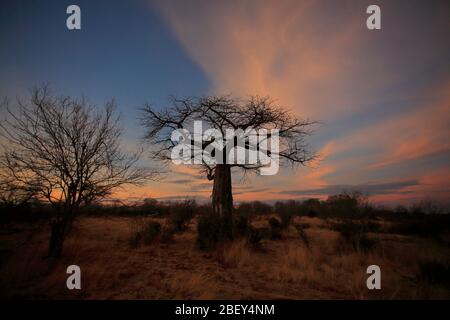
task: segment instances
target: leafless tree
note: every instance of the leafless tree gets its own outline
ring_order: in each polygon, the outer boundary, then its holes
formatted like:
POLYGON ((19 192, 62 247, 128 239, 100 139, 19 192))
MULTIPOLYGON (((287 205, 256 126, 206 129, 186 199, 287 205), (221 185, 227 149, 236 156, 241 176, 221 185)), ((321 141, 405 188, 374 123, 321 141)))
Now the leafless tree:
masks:
MULTIPOLYGON (((225 96, 213 96, 211 97, 180 99, 172 98, 170 108, 159 111, 147 104, 143 107, 142 123, 147 130, 145 138, 153 146, 157 146, 153 156, 161 160, 171 160, 171 150, 177 145, 171 140, 171 132, 176 129, 192 129, 193 121, 200 120, 207 127, 219 130, 224 138, 227 129, 246 130, 251 128, 256 130, 265 129, 279 129, 280 148, 277 155, 281 164, 291 163, 304 165, 315 158, 315 154, 309 151, 304 139, 310 132, 311 121, 299 119, 267 97, 252 96, 245 102, 225 96)), ((202 161, 200 170, 204 172, 209 180, 213 180, 212 200, 213 212, 222 218, 222 233, 225 238, 232 238, 232 216, 233 206, 231 169, 236 168, 244 170, 260 170, 263 166, 262 162, 241 164, 229 163, 225 160, 223 164, 211 165, 202 161)), ((210 140, 198 147, 203 150, 214 140, 210 140)), ((227 142, 223 140, 224 148, 227 142)), ((247 143, 245 148, 250 148, 247 143)), ((197 144, 193 140, 192 145, 197 144)), ((224 154, 225 159, 228 155, 224 154)))
POLYGON ((137 184, 154 175, 151 171, 137 165, 140 153, 130 154, 123 151, 120 144, 121 131, 119 117, 115 116, 115 105, 113 101, 106 103, 104 109, 100 110, 89 104, 84 98, 78 99, 65 96, 53 96, 45 86, 34 90, 28 100, 17 99, 17 103, 14 107, 6 106, 6 114, 0 125, 3 151, 0 160, 0 169, 3 176, 9 177, 9 181, 23 190, 31 190, 40 199, 45 199, 57 209, 57 214, 51 223, 51 234, 49 246, 49 255, 55 257, 60 256, 66 234, 69 232, 73 221, 82 206, 107 196, 115 189, 126 184, 137 184))

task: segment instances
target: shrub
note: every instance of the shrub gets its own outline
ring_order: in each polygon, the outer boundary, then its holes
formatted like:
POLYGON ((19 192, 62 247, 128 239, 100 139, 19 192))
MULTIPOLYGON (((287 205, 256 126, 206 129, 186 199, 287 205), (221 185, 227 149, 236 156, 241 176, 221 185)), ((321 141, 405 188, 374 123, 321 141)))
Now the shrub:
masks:
POLYGON ((280 218, 281 220, 281 227, 284 229, 288 227, 293 217, 300 214, 300 203, 294 200, 289 200, 291 201, 283 202, 276 202, 275 205, 275 211, 280 218))
POLYGON ((176 232, 173 227, 169 227, 171 226, 167 227, 164 227, 161 233, 160 238, 160 242, 163 243, 172 243, 174 235, 176 232))
POLYGON ((281 219, 281 227, 282 229, 286 229, 290 224, 291 223, 292 217, 291 213, 290 213, 286 211, 282 211, 281 215, 280 213, 279 215, 281 219))
POLYGON ((195 202, 188 200, 184 201, 184 202, 174 205, 170 209, 169 222, 173 227, 175 232, 181 232, 186 230, 189 223, 194 216, 195 212, 195 208, 196 206, 195 202))
POLYGON ((445 234, 450 232, 450 216, 446 214, 440 215, 424 215, 420 217, 410 217, 405 221, 401 221, 396 223, 387 230, 390 233, 406 235, 417 235, 423 237, 438 238, 440 234, 445 234))
MULTIPOLYGON (((308 249, 310 246, 309 239, 305 231, 304 230, 304 226, 303 228, 302 224, 296 224, 295 226, 298 232, 300 238, 308 249)), ((309 227, 309 226, 307 223, 306 225, 309 227)))
POLYGON ((143 242, 147 245, 151 243, 160 235, 161 231, 161 224, 157 222, 151 221, 144 225, 144 228, 140 231, 143 242))
POLYGON ((303 229, 308 229, 312 226, 308 223, 298 223, 297 225, 299 226, 303 229))
POLYGON ((151 243, 160 235, 161 231, 161 224, 157 222, 152 221, 142 222, 135 221, 135 228, 138 230, 133 233, 128 242, 131 248, 137 248, 142 242, 147 245, 151 243))
POLYGON ((241 203, 237 206, 235 210, 236 214, 240 216, 244 216, 250 219, 257 215, 264 215, 269 214, 273 211, 271 206, 265 203, 258 201, 255 201, 251 202, 245 202, 241 203))
POLYGON ((382 227, 380 224, 373 222, 369 222, 371 221, 364 223, 363 223, 362 227, 365 232, 371 232, 373 233, 382 232, 382 227))
POLYGON ((247 218, 244 216, 238 216, 238 217, 234 219, 234 230, 233 234, 237 237, 243 237, 247 235, 249 231, 249 225, 248 218, 247 218))
POLYGON ((318 199, 312 198, 306 200, 302 202, 300 211, 301 209, 302 214, 303 214, 310 217, 317 217, 323 210, 322 206, 323 208, 322 202, 318 199))
POLYGON ((253 212, 258 215, 265 215, 269 214, 273 212, 272 208, 270 205, 263 202, 258 201, 254 201, 251 203, 253 208, 253 212))
POLYGON ((254 209, 252 204, 248 202, 245 202, 241 203, 236 207, 234 211, 236 215, 241 216, 248 218, 252 218, 255 214, 254 209))
POLYGON ((332 229, 340 233, 340 240, 344 247, 350 247, 355 250, 364 252, 372 250, 376 244, 376 240, 372 239, 367 236, 367 232, 364 224, 356 223, 352 221, 344 221, 346 222, 339 223, 332 225, 332 229))
POLYGON ((273 217, 269 219, 270 233, 270 238, 273 240, 278 240, 282 238, 281 233, 282 229, 282 225, 278 218, 273 217))
POLYGON ((211 214, 203 216, 199 219, 197 226, 197 244, 200 250, 210 250, 215 248, 218 244, 221 239, 221 221, 219 216, 211 214))
POLYGON ((355 237, 353 243, 352 243, 355 250, 359 251, 366 252, 370 251, 374 249, 377 243, 377 240, 368 237, 367 234, 363 233, 355 237))
POLYGON ((329 196, 326 201, 327 208, 329 217, 330 216, 345 218, 359 218, 361 213, 361 207, 365 205, 366 201, 366 197, 362 193, 358 192, 343 192, 336 195, 329 196))
POLYGON ((129 246, 133 249, 137 249, 135 248, 139 247, 141 239, 141 234, 139 232, 134 234, 130 237, 129 242, 129 246))
POLYGON ((247 239, 247 246, 248 244, 251 248, 256 249, 260 248, 261 244, 261 241, 264 237, 264 230, 263 230, 260 228, 254 228, 250 227, 248 232, 247 239))
POLYGON ((422 261, 419 265, 420 270, 418 276, 417 275, 418 280, 427 282, 434 285, 438 285, 444 287, 450 287, 450 262, 432 261, 422 261))

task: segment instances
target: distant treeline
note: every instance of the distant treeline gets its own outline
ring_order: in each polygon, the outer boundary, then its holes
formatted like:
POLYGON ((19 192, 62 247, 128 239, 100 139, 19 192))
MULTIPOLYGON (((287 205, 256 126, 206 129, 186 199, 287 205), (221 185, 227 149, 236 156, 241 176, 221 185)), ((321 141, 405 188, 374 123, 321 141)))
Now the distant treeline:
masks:
MULTIPOLYGON (((258 201, 238 203, 234 209, 234 215, 243 216, 250 219, 259 215, 277 214, 282 219, 289 219, 294 216, 304 216, 326 218, 359 219, 366 218, 372 219, 383 218, 390 220, 409 218, 418 218, 438 215, 446 217, 450 211, 430 201, 423 201, 408 207, 400 206, 392 208, 371 204, 361 193, 355 192, 350 193, 344 192, 339 194, 330 196, 325 200, 314 199, 278 201, 273 204, 258 201)), ((81 215, 88 216, 146 216, 165 217, 187 211, 200 216, 210 214, 212 209, 210 204, 199 203, 194 200, 174 201, 160 201, 149 198, 140 202, 128 204, 118 201, 107 204, 92 204, 82 208, 81 215)), ((16 205, 5 203, 0 203, 0 222, 3 224, 11 222, 29 222, 50 219, 59 210, 46 203, 34 200, 16 205)))

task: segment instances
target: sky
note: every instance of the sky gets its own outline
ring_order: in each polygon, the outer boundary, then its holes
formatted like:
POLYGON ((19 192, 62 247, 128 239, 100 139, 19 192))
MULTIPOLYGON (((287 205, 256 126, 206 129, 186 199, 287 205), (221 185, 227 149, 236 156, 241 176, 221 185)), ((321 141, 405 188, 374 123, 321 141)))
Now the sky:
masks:
MULTIPOLYGON (((129 148, 138 147, 143 133, 138 120, 140 107, 147 102, 158 108, 166 108, 170 96, 180 97, 225 94, 241 97, 257 94, 271 97, 294 112, 297 116, 320 122, 308 140, 310 147, 320 155, 320 160, 304 168, 283 168, 276 176, 253 176, 235 172, 233 187, 235 201, 323 198, 343 190, 359 190, 369 195, 371 201, 387 205, 406 204, 428 199, 450 204, 450 3, 446 1, 325 1, 284 0, 280 1, 149 1, 145 0, 127 1, 17 1, 0 1, 0 97, 26 96, 32 87, 46 83, 58 94, 88 97, 90 102, 100 106, 112 98, 116 99, 124 128, 123 144, 129 148), (366 7, 376 3, 381 9, 381 30, 368 30, 366 7), (68 30, 66 8, 75 3, 81 8, 81 30, 68 30)), ((160 181, 120 190, 113 196, 130 200, 151 197, 162 199, 195 198, 199 200, 209 200, 212 185, 191 166, 171 166, 160 181)), ((150 166, 156 165, 146 156, 142 162, 150 166)))

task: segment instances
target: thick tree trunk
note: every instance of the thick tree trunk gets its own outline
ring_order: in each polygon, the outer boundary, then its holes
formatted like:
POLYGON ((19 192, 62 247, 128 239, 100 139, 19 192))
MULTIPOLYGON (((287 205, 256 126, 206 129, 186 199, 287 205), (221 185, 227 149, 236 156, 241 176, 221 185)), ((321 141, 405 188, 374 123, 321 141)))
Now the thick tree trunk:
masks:
POLYGON ((233 205, 232 192, 231 169, 230 165, 224 164, 218 164, 215 169, 214 181, 213 186, 212 201, 213 213, 219 216, 221 221, 221 238, 225 240, 231 240, 233 235, 232 236, 233 215, 232 217, 233 205))

